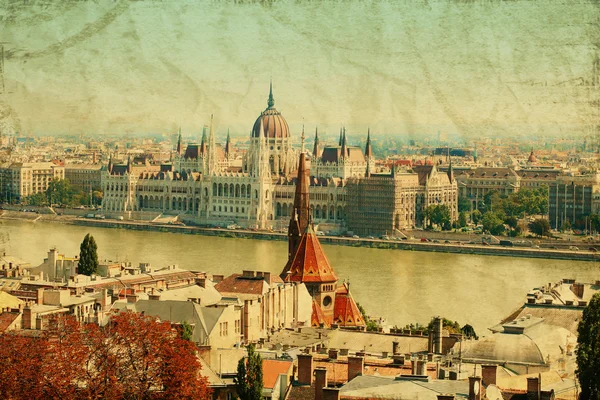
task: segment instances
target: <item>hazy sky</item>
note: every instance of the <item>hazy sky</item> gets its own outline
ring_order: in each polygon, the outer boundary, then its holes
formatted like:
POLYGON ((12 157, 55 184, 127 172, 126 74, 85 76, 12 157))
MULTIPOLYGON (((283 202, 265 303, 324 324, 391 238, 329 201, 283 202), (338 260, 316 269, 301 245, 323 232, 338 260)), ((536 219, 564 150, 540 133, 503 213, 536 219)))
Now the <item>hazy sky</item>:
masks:
POLYGON ((93 131, 102 132, 165 132, 181 127, 186 135, 196 134, 214 112, 217 131, 248 135, 257 115, 266 108, 269 80, 272 76, 276 106, 287 120, 294 135, 299 135, 303 121, 311 133, 317 124, 322 131, 337 132, 343 123, 351 133, 365 131, 369 125, 375 133, 411 134, 438 131, 468 135, 558 133, 564 135, 580 134, 599 117, 586 102, 598 96, 599 89, 590 85, 600 40, 598 1, 496 1, 492 0, 330 1, 199 1, 5 1, 0 1, 0 41, 5 42, 5 102, 12 107, 11 117, 19 120, 24 132, 44 133, 93 131))

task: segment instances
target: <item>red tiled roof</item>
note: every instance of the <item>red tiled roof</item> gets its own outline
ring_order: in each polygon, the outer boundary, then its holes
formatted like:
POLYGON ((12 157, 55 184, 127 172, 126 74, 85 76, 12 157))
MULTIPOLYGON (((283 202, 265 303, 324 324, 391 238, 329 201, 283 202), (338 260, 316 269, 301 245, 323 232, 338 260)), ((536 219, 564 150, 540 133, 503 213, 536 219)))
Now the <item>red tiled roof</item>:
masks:
POLYGON ((331 328, 331 321, 326 317, 321 308, 319 304, 313 299, 312 305, 311 326, 318 327, 322 326, 326 328, 331 328))
POLYGON ((289 361, 262 359, 263 377, 263 384, 264 388, 269 389, 273 389, 276 384, 280 374, 286 374, 290 373, 290 369, 292 368, 293 362, 289 361))
POLYGON ((289 278, 286 278, 286 281, 309 283, 332 282, 337 282, 337 277, 326 256, 315 233, 313 228, 309 225, 302 237, 296 253, 289 269, 291 273, 289 278))
POLYGON ((16 320, 19 315, 20 314, 16 313, 5 312, 1 314, 0 315, 0 332, 5 332, 12 323, 16 320))
POLYGON ((240 274, 233 274, 231 275, 215 285, 215 288, 221 293, 242 293, 247 294, 262 295, 265 281, 263 277, 257 278, 248 278, 244 277, 240 274))
POLYGON ((364 326, 366 325, 363 317, 348 289, 347 285, 343 284, 336 290, 334 313, 334 322, 342 326, 351 327, 360 326, 364 326))

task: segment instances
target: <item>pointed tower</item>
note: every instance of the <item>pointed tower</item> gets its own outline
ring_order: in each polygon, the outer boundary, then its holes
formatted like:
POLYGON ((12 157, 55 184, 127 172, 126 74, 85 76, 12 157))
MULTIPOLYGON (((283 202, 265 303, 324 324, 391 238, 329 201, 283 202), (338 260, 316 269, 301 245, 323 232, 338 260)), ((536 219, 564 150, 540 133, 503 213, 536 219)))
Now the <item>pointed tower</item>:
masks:
POLYGON ((274 107, 275 102, 274 101, 272 86, 272 79, 270 82, 270 89, 268 101, 268 107, 269 109, 274 107))
POLYGON ((347 153, 348 151, 347 146, 346 131, 344 127, 343 129, 343 135, 341 147, 341 154, 340 158, 341 160, 345 160, 346 159, 348 155, 347 153))
POLYGON ((309 171, 306 165, 306 156, 302 152, 300 155, 294 200, 290 222, 288 228, 288 261, 283 271, 280 276, 285 282, 292 260, 296 253, 301 240, 302 235, 306 230, 309 224, 310 207, 309 200, 309 171))
POLYGON ((228 128, 227 135, 227 136, 225 148, 225 157, 228 158, 230 157, 231 153, 231 142, 229 129, 228 128))
POLYGON ((315 136, 313 150, 313 157, 317 159, 320 158, 321 154, 320 153, 320 146, 318 134, 318 128, 315 128, 315 136))
POLYGON ((181 128, 179 128, 179 132, 177 146, 176 150, 177 154, 181 156, 182 152, 182 139, 181 128))
POLYGON ((365 149, 365 158, 368 160, 372 159, 373 157, 371 141, 370 136, 370 127, 368 130, 368 134, 365 149))
POLYGON ((127 167, 127 173, 130 174, 131 174, 132 170, 132 166, 131 157, 129 154, 128 158, 127 167))
POLYGON ((199 153, 206 157, 207 153, 207 147, 206 124, 203 128, 203 130, 201 142, 200 149, 199 153))
POLYGON ((107 165, 107 170, 109 175, 112 174, 113 165, 112 154, 113 153, 110 153, 109 158, 108 167, 107 165))
POLYGON ((342 146, 343 140, 343 128, 340 128, 339 144, 337 145, 342 146))
POLYGON ((452 160, 450 156, 449 159, 449 163, 448 172, 447 172, 450 183, 452 183, 454 180, 453 169, 452 164, 452 160))
POLYGON ((217 173, 218 167, 218 162, 217 157, 215 137, 214 130, 214 118, 211 113, 210 132, 209 130, 208 147, 208 175, 213 175, 217 173))

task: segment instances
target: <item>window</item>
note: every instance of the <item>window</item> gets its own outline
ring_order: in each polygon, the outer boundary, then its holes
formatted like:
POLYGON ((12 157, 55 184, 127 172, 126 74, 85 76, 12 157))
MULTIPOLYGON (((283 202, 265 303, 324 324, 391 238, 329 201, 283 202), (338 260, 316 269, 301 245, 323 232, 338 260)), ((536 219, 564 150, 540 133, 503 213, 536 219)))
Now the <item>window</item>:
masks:
POLYGON ((224 322, 220 323, 220 336, 227 336, 228 334, 228 322, 224 322))
POLYGON ((235 323, 235 332, 236 334, 240 334, 241 332, 241 322, 240 320, 236 320, 235 323))
POLYGON ((330 296, 326 296, 323 300, 323 305, 326 307, 328 307, 330 304, 331 306, 332 300, 330 296))

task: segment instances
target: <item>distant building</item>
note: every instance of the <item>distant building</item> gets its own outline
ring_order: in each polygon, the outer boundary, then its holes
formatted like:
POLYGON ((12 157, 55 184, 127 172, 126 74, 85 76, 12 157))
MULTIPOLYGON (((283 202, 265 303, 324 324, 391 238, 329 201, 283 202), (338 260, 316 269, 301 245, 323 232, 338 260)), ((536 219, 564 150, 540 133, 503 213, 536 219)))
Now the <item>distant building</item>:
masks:
POLYGON ((73 187, 89 194, 92 190, 101 188, 101 171, 102 165, 98 164, 67 164, 65 167, 65 177, 73 187))
POLYGON ((0 168, 0 198, 5 199, 11 202, 16 201, 20 201, 26 197, 34 194, 45 193, 52 181, 65 178, 65 167, 49 162, 36 162, 34 163, 13 163, 0 168))
POLYGON ((423 220, 423 212, 429 205, 447 205, 450 210, 452 222, 458 218, 458 191, 451 167, 447 173, 440 173, 435 165, 420 165, 414 167, 411 172, 397 172, 394 166, 390 174, 369 174, 364 177, 351 180, 348 185, 348 197, 352 200, 348 206, 348 230, 360 236, 370 235, 391 234, 396 230, 409 229, 422 225, 423 220))
POLYGON ((598 212, 600 208, 600 174, 594 173, 595 174, 570 176, 568 175, 561 175, 553 182, 549 183, 549 216, 550 224, 553 229, 560 229, 567 220, 572 226, 593 212, 598 212))

